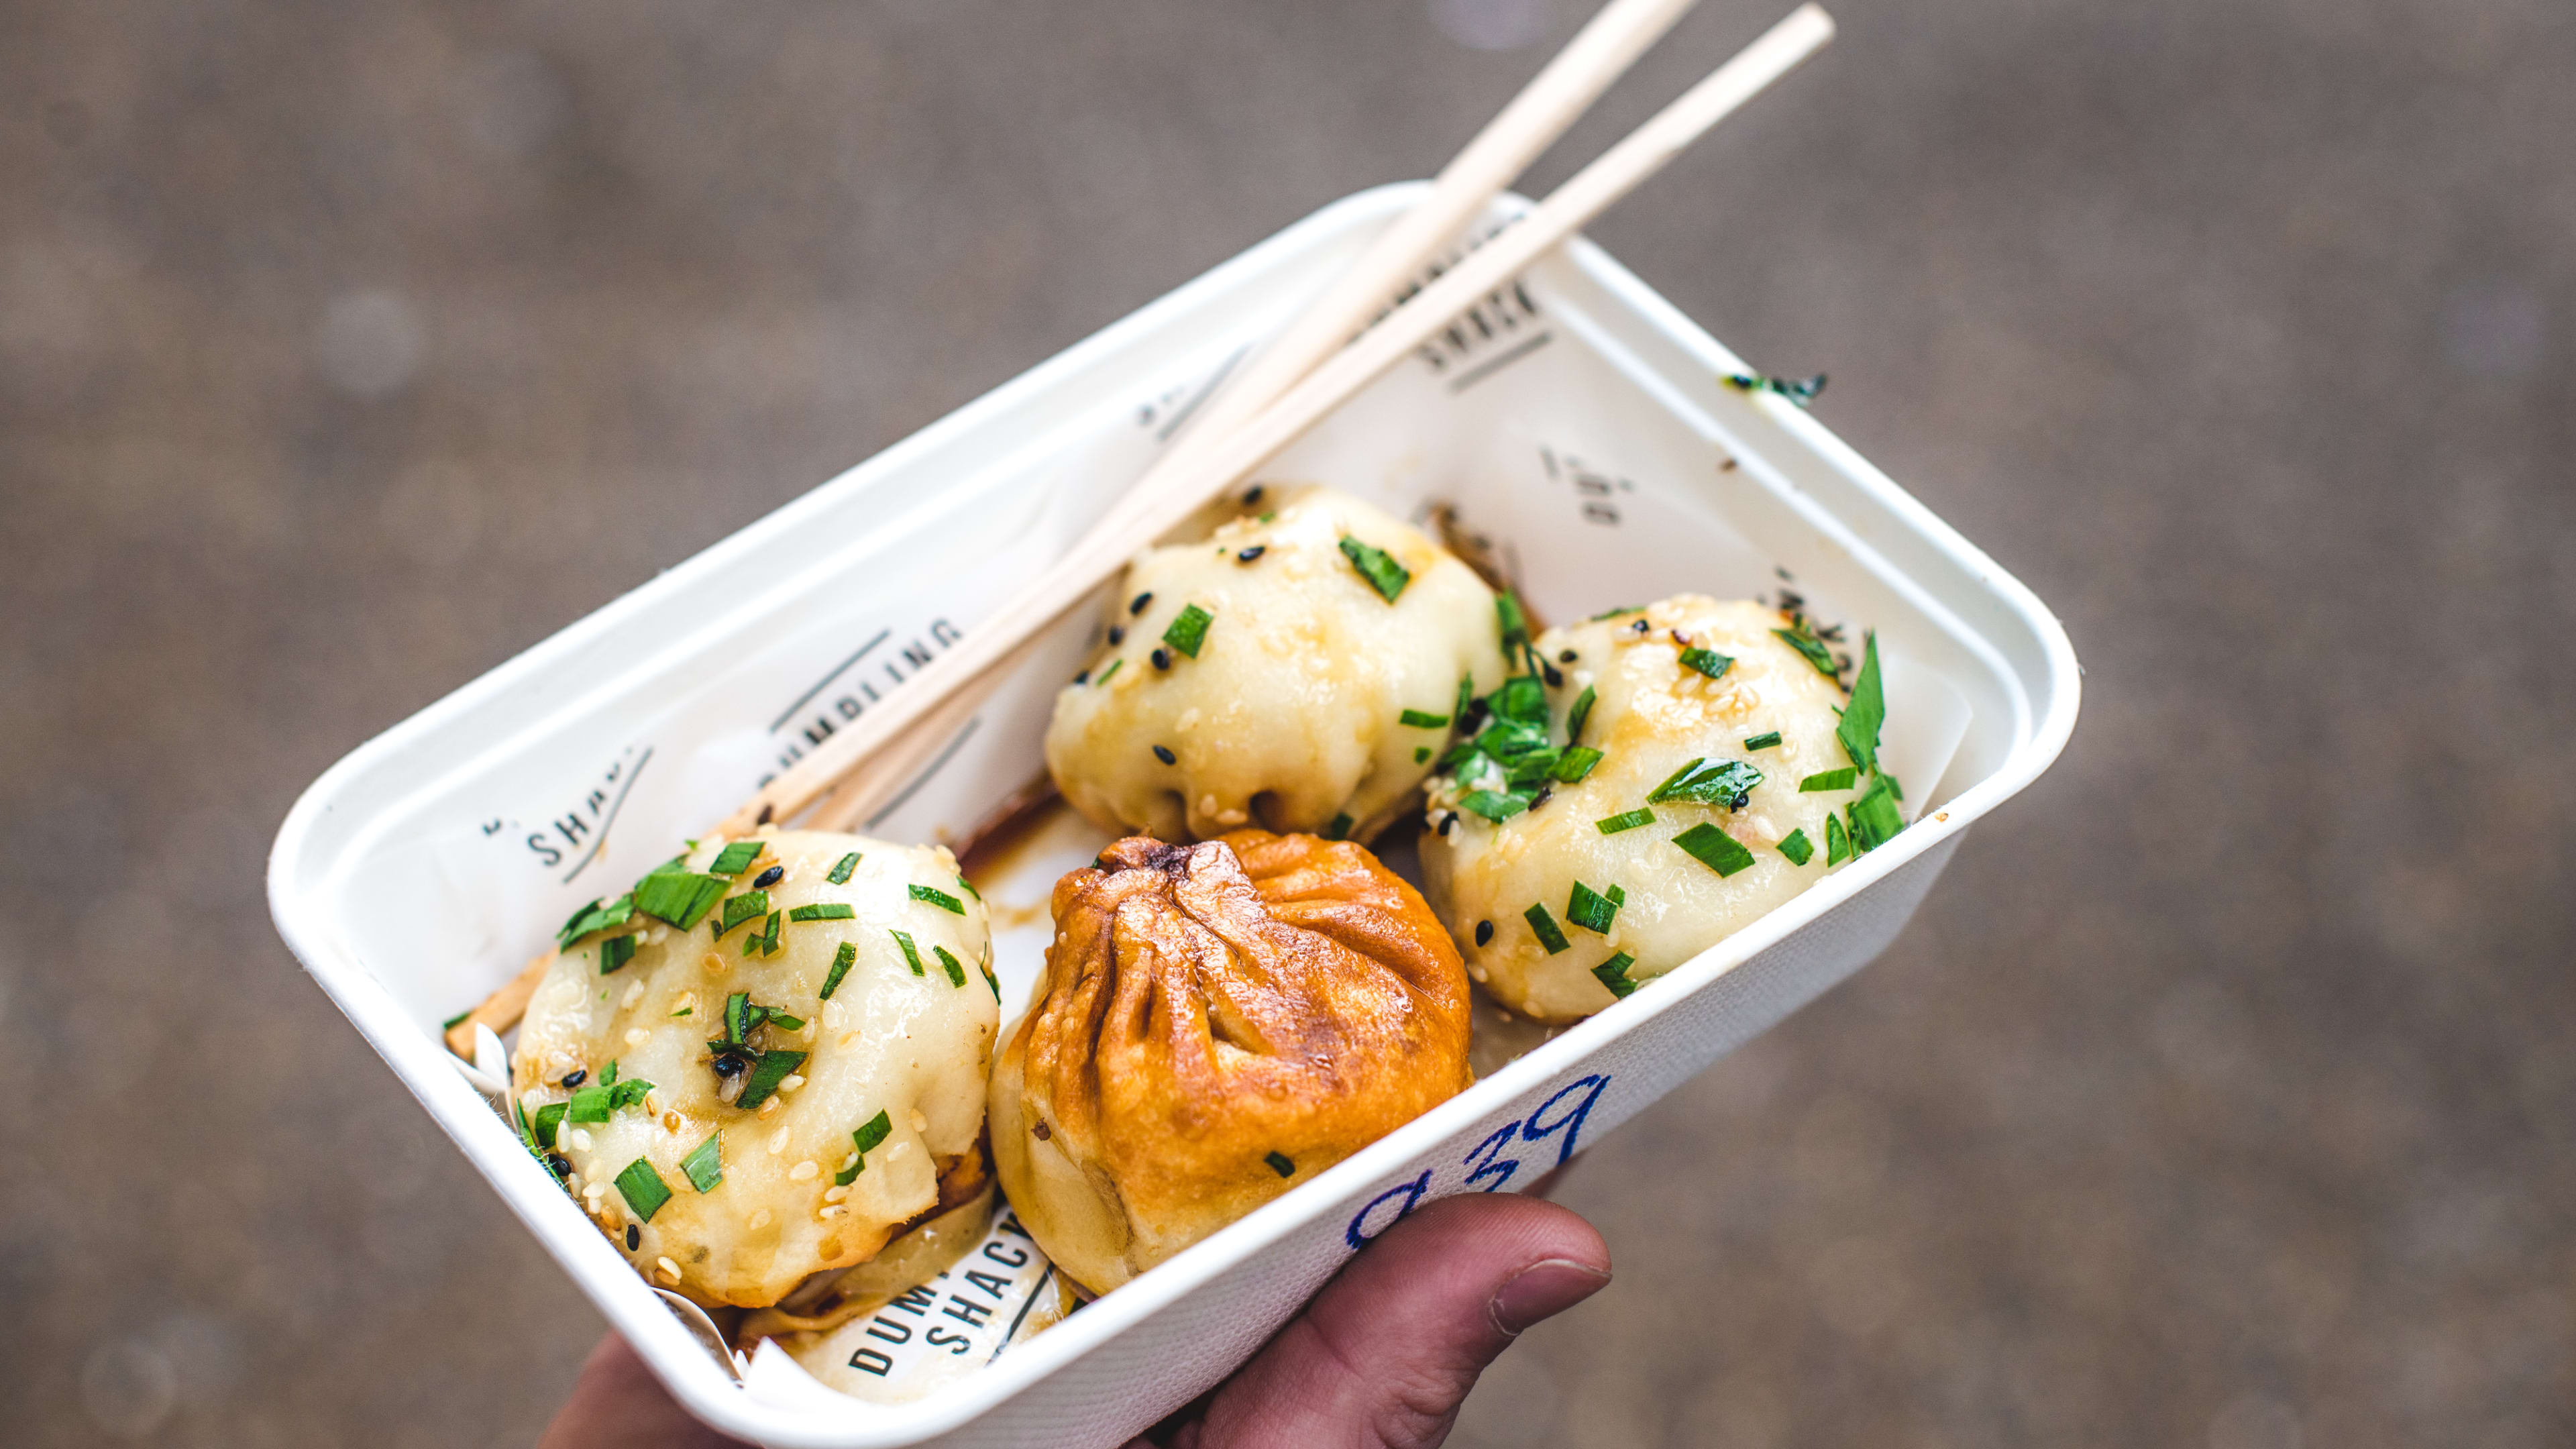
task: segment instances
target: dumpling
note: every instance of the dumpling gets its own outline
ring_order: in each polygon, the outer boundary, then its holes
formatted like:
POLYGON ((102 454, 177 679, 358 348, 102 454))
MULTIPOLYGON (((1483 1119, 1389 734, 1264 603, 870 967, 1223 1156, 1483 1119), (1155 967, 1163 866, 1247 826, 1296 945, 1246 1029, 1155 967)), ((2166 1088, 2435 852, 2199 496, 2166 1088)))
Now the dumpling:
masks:
POLYGON ((1067 1275, 1098 1293, 1117 1287, 1444 1100, 1468 1084, 1469 991, 1456 949, 1416 892, 1355 844, 1247 830, 1191 846, 1132 836, 1057 883, 1052 902, 1056 933, 1036 998, 994 1067, 991 1105, 994 1157, 1005 1194, 1038 1243, 1067 1275))
POLYGON ((1464 950, 1471 975, 1511 1011, 1550 1022, 1584 1017, 1722 940, 1823 877, 1830 866, 1900 828, 1892 783, 1854 763, 1874 764, 1880 693, 1873 646, 1848 701, 1825 650, 1795 621, 1755 603, 1685 596, 1546 632, 1534 644, 1547 678, 1524 676, 1479 707, 1482 749, 1432 783, 1421 853, 1427 893, 1464 950), (1511 764, 1536 728, 1539 746, 1515 774, 1511 764), (1849 704, 1850 730, 1859 746, 1838 737, 1849 704))
POLYGON ((1413 528, 1342 493, 1313 488, 1270 494, 1273 510, 1224 523, 1209 540, 1156 547, 1133 563, 1112 604, 1105 652, 1058 698, 1044 745, 1049 769, 1066 799, 1103 827, 1173 839, 1204 838, 1245 826, 1368 838, 1402 812, 1433 761, 1463 690, 1489 690, 1503 677, 1494 597, 1472 570, 1413 528))
POLYGON ((563 949, 532 997, 512 1064, 518 1111, 587 1211, 651 1281, 709 1305, 774 1305, 811 1274, 868 1261, 905 1225, 938 1207, 945 1178, 955 1199, 980 1175, 985 1077, 999 1020, 985 909, 945 848, 905 847, 836 832, 782 832, 731 842, 709 840, 565 925, 563 949))

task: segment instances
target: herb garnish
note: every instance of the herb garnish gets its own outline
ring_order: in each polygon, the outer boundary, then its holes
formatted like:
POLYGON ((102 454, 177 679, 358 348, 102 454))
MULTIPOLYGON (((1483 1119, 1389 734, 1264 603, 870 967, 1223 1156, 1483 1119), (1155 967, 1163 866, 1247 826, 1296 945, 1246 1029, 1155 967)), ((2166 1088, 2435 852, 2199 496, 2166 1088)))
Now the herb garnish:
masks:
POLYGON ((619 925, 630 919, 634 909, 635 897, 631 894, 621 896, 612 901, 596 900, 576 910, 557 933, 558 948, 566 948, 582 936, 619 925))
POLYGON ((1542 903, 1534 903, 1523 913, 1536 937, 1550 955, 1557 954, 1570 949, 1570 944, 1542 903))
POLYGON ((1872 850, 1886 843, 1905 828, 1890 778, 1881 774, 1874 777, 1870 788, 1848 807, 1852 840, 1860 851, 1872 850))
POLYGON ((601 942, 599 975, 613 974, 631 962, 637 949, 636 938, 631 934, 606 938, 601 942))
POLYGON ((1838 864, 1856 855, 1839 816, 1828 815, 1826 825, 1827 863, 1829 867, 1838 864))
POLYGON ((1589 715, 1597 700, 1595 688, 1588 684, 1577 697, 1569 711, 1567 729, 1569 744, 1579 742, 1589 715))
POLYGON ((1339 812, 1326 827, 1322 838, 1332 841, 1346 840, 1355 822, 1353 816, 1347 811, 1339 812))
POLYGON ((652 873, 639 881, 633 894, 634 910, 685 931, 692 930, 723 896, 731 883, 727 877, 681 871, 652 873))
POLYGON ((1274 1150, 1265 1155, 1264 1161, 1276 1174, 1283 1178, 1291 1177, 1296 1169, 1293 1160, 1274 1150))
POLYGON ((684 1159, 681 1166, 695 1190, 702 1194, 713 1191, 723 1180, 721 1160, 721 1131, 714 1133, 684 1159))
POLYGON ((1110 678, 1116 674, 1124 662, 1123 657, 1112 661, 1108 669, 1104 670, 1096 682, 1094 680, 1094 687, 1105 687, 1110 678))
POLYGON ((1674 844, 1723 877, 1732 875, 1754 864, 1754 858, 1749 850, 1710 822, 1703 821, 1674 838, 1674 844))
POLYGON ((1487 790, 1478 790, 1469 793, 1459 801, 1463 808, 1498 824, 1523 812, 1529 807, 1530 799, 1517 793, 1506 794, 1487 790))
POLYGON ((761 1053, 746 1077, 740 1093, 734 1105, 742 1110, 752 1110, 773 1095, 780 1083, 806 1060, 807 1054, 800 1051, 772 1050, 761 1053))
POLYGON ((962 902, 955 897, 932 887, 912 883, 906 888, 911 899, 934 905, 953 914, 963 916, 965 912, 962 902))
POLYGON ((891 929, 890 933, 900 946, 913 974, 917 976, 925 976, 925 970, 913 939, 907 932, 891 929))
POLYGON ((724 846, 708 867, 709 873, 734 878, 745 873, 766 847, 766 842, 760 839, 745 839, 731 842, 724 846))
POLYGON ((1389 553, 1345 534, 1339 541, 1340 550, 1364 579, 1390 604, 1395 603, 1410 581, 1412 574, 1389 553))
POLYGON ((769 900, 766 892, 754 891, 728 898, 724 901, 720 922, 715 929, 715 936, 719 939, 744 922, 761 919, 769 913, 769 900))
POLYGON ((1620 905, 1624 904, 1624 891, 1614 884, 1607 895, 1595 892, 1582 882, 1576 881, 1572 886, 1565 914, 1569 923, 1600 934, 1606 934, 1610 930, 1620 905))
POLYGON ((441 1023, 441 1031, 453 1030, 452 1029, 474 1015, 475 1008, 469 1008, 441 1023))
POLYGON ((1407 708, 1400 713, 1399 722, 1401 726, 1412 728, 1445 728, 1450 722, 1451 715, 1435 715, 1407 708))
POLYGON ((1855 767, 1847 766, 1808 775, 1801 780, 1799 787, 1800 793, 1823 793, 1854 789, 1859 771, 1855 767))
POLYGON ((1651 810, 1640 808, 1598 820, 1595 825, 1601 834, 1610 835, 1652 823, 1656 817, 1651 810))
POLYGON ((843 902, 824 902, 797 906, 788 910, 787 917, 792 922, 801 923, 818 921, 855 919, 855 910, 851 904, 843 902))
POLYGON ((963 987, 965 983, 965 974, 962 964, 945 947, 934 945, 932 949, 933 954, 939 961, 950 980, 953 987, 963 987))
POLYGON ((1741 740, 1741 747, 1749 752, 1776 747, 1782 743, 1782 734, 1776 730, 1741 740))
POLYGON ((1551 778, 1562 783, 1578 783, 1587 776, 1603 757, 1601 750, 1582 746, 1573 746, 1564 750, 1551 771, 1551 778))
POLYGON ((1772 377, 1753 373, 1728 374, 1723 379, 1728 385, 1746 393, 1768 391, 1785 397, 1800 407, 1805 407, 1821 394, 1827 384, 1827 374, 1821 372, 1805 379, 1772 377))
POLYGON ((855 1146, 854 1161, 847 1167, 836 1173, 834 1180, 836 1186, 849 1186, 864 1171, 866 1153, 878 1146, 891 1134, 891 1122, 888 1112, 883 1109, 851 1134, 855 1146))
POLYGON ((1731 667, 1734 658, 1699 647, 1687 647, 1680 652, 1679 661, 1682 665, 1713 680, 1721 678, 1731 667))
POLYGON ((648 1159, 639 1156, 616 1176, 614 1184, 630 1208, 647 1223, 673 1196, 648 1159))
POLYGON ((1732 760, 1704 767, 1704 760, 1693 759, 1647 795, 1649 804, 1677 800, 1719 806, 1732 810, 1741 810, 1749 800, 1749 791, 1765 779, 1762 772, 1747 762, 1732 760))
POLYGON ((1198 656, 1213 618, 1212 614, 1194 602, 1185 606, 1162 635, 1163 642, 1179 653, 1193 659, 1198 656))
POLYGON ((1840 685, 1842 666, 1823 641, 1816 636, 1803 615, 1792 613, 1790 628, 1774 628, 1771 633, 1801 655, 1820 673, 1840 685))
POLYGON ((861 863, 862 855, 858 852, 851 852, 839 859, 827 874, 827 882, 835 885, 846 884, 851 878, 857 866, 861 863))
POLYGON ((855 962, 857 949, 854 943, 845 941, 840 944, 826 978, 818 994, 818 999, 829 1000, 855 962))
POLYGON ((1880 731, 1885 718, 1885 705, 1874 631, 1865 636, 1862 664, 1851 689, 1851 697, 1835 733, 1854 765, 1862 770, 1876 772, 1880 731))
POLYGON ((1795 864, 1802 866, 1812 858, 1815 849, 1802 829, 1796 829, 1778 843, 1777 850, 1795 864))
POLYGON ((1624 998, 1635 990, 1637 983, 1629 980, 1626 973, 1635 963, 1635 958, 1623 950, 1592 969, 1592 973, 1615 997, 1624 998))
POLYGON ((547 1104, 539 1109, 533 1121, 534 1138, 540 1147, 550 1149, 555 1146, 561 1125, 568 1113, 569 1102, 547 1104))

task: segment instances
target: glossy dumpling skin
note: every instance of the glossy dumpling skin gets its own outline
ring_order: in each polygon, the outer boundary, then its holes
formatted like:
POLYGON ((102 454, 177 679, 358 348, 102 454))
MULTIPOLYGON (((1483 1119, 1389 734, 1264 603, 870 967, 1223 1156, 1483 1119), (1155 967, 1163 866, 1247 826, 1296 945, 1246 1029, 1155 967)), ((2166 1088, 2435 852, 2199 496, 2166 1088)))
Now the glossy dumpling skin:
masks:
POLYGON ((1597 694, 1578 743, 1602 750, 1602 759, 1579 784, 1559 784, 1540 805, 1497 825, 1460 806, 1464 783, 1445 776, 1434 782, 1421 847, 1427 894, 1462 948, 1472 976, 1509 1010, 1543 1021, 1566 1021, 1589 1015, 1617 999, 1593 971, 1621 951, 1635 957, 1626 979, 1636 983, 1671 970, 1825 876, 1825 818, 1853 800, 1856 790, 1801 794, 1801 779, 1850 764, 1835 736, 1842 689, 1772 633, 1785 619, 1753 602, 1680 595, 1638 611, 1548 630, 1536 642, 1537 653, 1561 672, 1562 683, 1547 690, 1555 739, 1563 742, 1569 709, 1587 686, 1597 694), (1764 776, 1741 809, 1683 802, 1645 803, 1650 792, 1693 758, 1747 761, 1764 776), (1750 852, 1754 864, 1723 877, 1672 842, 1700 822, 1711 822, 1750 852), (1599 894, 1619 885, 1626 897, 1604 934, 1568 922, 1568 904, 1577 880, 1599 894), (1684 647, 1703 648, 1734 660, 1716 680, 1680 663, 1684 647), (1542 903, 1569 944, 1552 955, 1525 912, 1542 903), (1654 823, 1605 835, 1596 823, 1644 806, 1654 823), (1781 841, 1800 829, 1815 849, 1803 867, 1779 851, 1781 841), (1774 730, 1783 737, 1778 746, 1748 751, 1741 742, 1774 730), (1493 927, 1487 945, 1475 944, 1484 922, 1493 927))
POLYGON ((1246 826, 1325 834, 1345 815, 1344 833, 1365 840, 1402 811, 1446 740, 1445 728, 1403 725, 1404 710, 1446 719, 1467 676, 1481 693, 1499 683, 1503 668, 1493 596, 1472 570, 1412 527, 1342 493, 1309 488, 1268 492, 1275 514, 1236 518, 1204 541, 1155 548, 1132 564, 1110 607, 1108 643, 1080 681, 1060 692, 1045 743, 1048 766, 1067 801, 1103 827, 1172 839, 1205 838, 1246 826), (1366 579, 1340 545, 1347 536, 1386 552, 1410 574, 1392 603, 1366 579), (1193 604, 1213 616, 1195 659, 1164 643, 1166 630, 1193 604))
MULTIPOLYGON (((762 915, 718 935, 721 905, 688 929, 640 915, 563 949, 531 1001, 512 1065, 519 1106, 532 1118, 575 1095, 560 1084, 577 1069, 593 1087, 613 1060, 622 1080, 654 1083, 650 1097, 616 1107, 606 1122, 563 1122, 554 1132, 576 1199, 650 1280, 708 1305, 773 1305, 811 1274, 869 1260, 900 1227, 938 1204, 940 1178, 979 1150, 986 1072, 999 1021, 985 906, 961 884, 950 852, 828 832, 783 832, 760 838, 761 854, 725 884, 724 896, 743 896, 774 866, 782 873, 764 892, 780 923, 777 955, 745 950, 767 927, 762 915), (752 1072, 718 1073, 728 997, 737 991, 802 1023, 760 1025, 743 1038, 755 1052, 804 1052, 805 1058, 756 1109, 738 1105, 752 1072), (647 1221, 615 1179, 640 1158, 670 1194, 647 1221), (844 1192, 833 1181, 854 1153, 853 1133, 882 1113, 887 1129, 844 1192), (719 1132, 722 1182, 699 1193, 683 1160, 719 1132), (633 935, 633 959, 603 977, 602 954, 617 936, 633 935), (846 908, 850 918, 790 920, 797 907, 846 908), (853 957, 828 1001, 820 995, 845 944, 853 957), (918 975, 892 932, 908 933, 924 969, 918 975), (850 853, 861 857, 842 884, 828 878, 850 853)), ((725 842, 707 840, 681 862, 703 876, 725 842)))
POLYGON ((996 1172, 1020 1219, 1058 1267, 1094 1292, 1106 1292, 1271 1200, 1467 1086, 1468 986, 1455 949, 1418 894, 1356 844, 1249 830, 1190 846, 1131 836, 1059 882, 1051 902, 1057 931, 1037 995, 994 1068, 991 1115, 996 1172))

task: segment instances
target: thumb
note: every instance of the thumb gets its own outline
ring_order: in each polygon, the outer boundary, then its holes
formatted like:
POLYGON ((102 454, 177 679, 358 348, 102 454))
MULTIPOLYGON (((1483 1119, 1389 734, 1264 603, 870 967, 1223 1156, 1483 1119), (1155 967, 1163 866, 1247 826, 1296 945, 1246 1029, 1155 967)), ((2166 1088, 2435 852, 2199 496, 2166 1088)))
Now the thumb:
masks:
POLYGON ((1517 1194, 1460 1195, 1436 1201, 1404 1219, 1352 1260, 1286 1329, 1214 1395, 1195 1435, 1198 1449, 1423 1449, 1445 1439, 1462 1402, 1484 1368, 1526 1328, 1589 1297, 1611 1279, 1607 1247, 1589 1223, 1565 1208, 1517 1194))

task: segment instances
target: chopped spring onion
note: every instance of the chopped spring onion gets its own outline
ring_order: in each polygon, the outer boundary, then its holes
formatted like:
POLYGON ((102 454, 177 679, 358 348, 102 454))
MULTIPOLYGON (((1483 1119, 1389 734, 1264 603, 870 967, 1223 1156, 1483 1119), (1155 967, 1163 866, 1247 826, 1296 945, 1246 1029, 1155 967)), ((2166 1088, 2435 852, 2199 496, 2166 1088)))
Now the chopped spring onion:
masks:
POLYGON ((1411 728, 1444 728, 1450 723, 1451 715, 1435 715, 1407 708, 1401 712, 1399 722, 1401 726, 1411 728))
POLYGON ((1395 603, 1410 581, 1412 574, 1389 553, 1345 534, 1339 541, 1339 548, 1365 580, 1390 604, 1395 603))
POLYGON ((734 1105, 743 1110, 755 1109, 775 1092, 779 1084, 806 1060, 807 1054, 799 1051, 773 1050, 762 1053, 747 1075, 740 1093, 734 1105))
POLYGON ((1813 857, 1814 848, 1802 829, 1797 829, 1778 843, 1777 850, 1795 864, 1803 866, 1813 857))
POLYGON ((639 882, 633 896, 635 910, 685 931, 692 930, 722 898, 731 883, 727 877, 686 872, 666 872, 649 875, 639 882))
POLYGON ((925 975, 924 967, 913 938, 906 932, 893 929, 890 933, 899 945, 910 967, 912 974, 919 976, 925 975))
POLYGON ((939 961, 954 987, 964 987, 966 979, 964 969, 960 961, 944 947, 934 945, 932 949, 933 954, 939 961))
POLYGON ((639 1156, 616 1176, 614 1184, 630 1208, 646 1223, 671 1199, 672 1194, 648 1159, 639 1156))
POLYGON ((828 882, 836 885, 845 884, 850 880, 855 869, 861 863, 862 855, 858 852, 851 852, 840 858, 828 873, 826 878, 828 882))
POLYGON ((916 884, 907 886, 910 899, 934 905, 953 914, 965 915, 963 904, 959 899, 933 887, 916 884))
POLYGON ((1681 664, 1713 680, 1722 678, 1734 662, 1732 658, 1703 648, 1692 647, 1681 650, 1679 658, 1681 664))
POLYGON ((842 902, 828 902, 796 906, 787 912, 788 921, 799 923, 817 921, 855 919, 855 910, 851 904, 842 902))
POLYGON ((1703 821, 1674 838, 1674 844, 1723 877, 1732 875, 1754 864, 1754 858, 1748 849, 1711 823, 1703 821))
POLYGON ((1776 747, 1782 743, 1782 734, 1776 730, 1741 740, 1741 747, 1749 752, 1776 747))
POLYGON ((1213 614, 1194 603, 1187 605, 1167 628, 1162 637, 1164 643, 1180 654, 1193 658, 1198 656, 1213 618, 1213 614))
MULTIPOLYGON (((1606 934, 1613 924, 1619 904, 1609 897, 1593 891, 1579 880, 1573 884, 1565 913, 1568 922, 1598 934, 1606 934)), ((1612 886, 1614 892, 1620 888, 1612 886)))
POLYGON ((710 1192, 723 1182, 721 1150, 721 1131, 713 1134, 683 1160, 681 1167, 696 1191, 702 1194, 710 1192))
POLYGON ((1570 949, 1570 944, 1542 903, 1534 903, 1523 913, 1536 937, 1550 955, 1557 954, 1570 949))
POLYGON ((746 872, 766 847, 766 841, 759 839, 745 839, 731 842, 724 846, 708 867, 708 873, 734 878, 746 872))
POLYGON ((1614 834, 1652 823, 1656 817, 1651 810, 1640 808, 1602 819, 1596 822, 1596 828, 1604 835, 1614 834))
POLYGON ((1799 789, 1801 793, 1822 793, 1853 789, 1856 783, 1858 772, 1856 767, 1847 766, 1806 776, 1800 782, 1799 789))
POLYGON ((855 962, 857 949, 854 943, 845 941, 840 944, 826 978, 818 994, 818 999, 829 1000, 855 962))
POLYGON ((631 934, 606 938, 601 942, 599 975, 613 974, 631 962, 636 952, 636 938, 631 934))
POLYGON ((1615 997, 1624 998, 1635 990, 1637 984, 1628 978, 1627 972, 1635 963, 1634 957, 1623 951, 1592 968, 1592 973, 1615 997))

